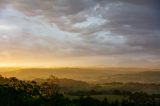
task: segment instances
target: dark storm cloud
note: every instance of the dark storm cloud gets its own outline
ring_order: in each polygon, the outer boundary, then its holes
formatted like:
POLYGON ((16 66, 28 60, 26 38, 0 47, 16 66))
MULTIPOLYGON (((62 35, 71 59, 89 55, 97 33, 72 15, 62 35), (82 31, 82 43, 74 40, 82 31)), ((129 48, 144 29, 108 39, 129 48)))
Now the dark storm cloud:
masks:
POLYGON ((24 12, 28 14, 39 15, 44 14, 50 16, 54 16, 69 15, 76 14, 81 11, 85 10, 85 9, 90 7, 91 5, 92 7, 92 1, 90 0, 14 0, 12 3, 19 9, 24 11, 24 12))
POLYGON ((8 2, 8 0, 0 0, 0 9, 4 8, 8 2))
MULTIPOLYGON (((43 18, 46 23, 51 25, 56 24, 60 31, 69 33, 76 34, 75 39, 70 38, 70 43, 66 42, 65 41, 63 45, 67 44, 68 46, 62 48, 62 54, 67 52, 67 55, 76 56, 86 56, 90 55, 99 56, 110 56, 115 55, 120 57, 131 58, 143 58, 142 60, 152 59, 147 57, 152 57, 160 59, 159 55, 160 51, 159 44, 160 46, 160 20, 159 22, 160 16, 160 1, 158 0, 14 0, 9 3, 19 11, 23 12, 25 15, 33 17, 39 16, 43 17, 43 18), (78 41, 74 40, 78 38, 78 41)), ((64 38, 66 37, 62 37, 62 42, 64 38)), ((6 0, 1 0, 1 2, 6 0)), ((50 45, 53 43, 49 43, 50 45)))
MULTIPOLYGON (((159 22, 160 17, 158 4, 160 4, 160 2, 157 0, 150 1, 148 0, 136 1, 138 0, 130 1, 131 0, 125 1, 121 0, 113 1, 106 1, 102 0, 101 2, 98 2, 103 5, 102 9, 104 9, 110 3, 112 4, 108 10, 104 11, 103 10, 99 11, 103 17, 105 19, 110 20, 105 24, 100 27, 95 28, 87 31, 90 35, 98 31, 111 31, 113 36, 119 35, 123 36, 127 39, 125 45, 122 45, 122 48, 118 46, 116 49, 115 53, 137 53, 135 54, 140 53, 148 54, 157 55, 160 53, 160 47, 159 49, 160 41, 160 30, 160 20, 159 22)), ((104 49, 107 50, 109 49, 104 49)))
MULTIPOLYGON (((102 31, 110 31, 112 32, 112 36, 119 35, 125 36, 128 40, 126 44, 132 47, 133 46, 140 46, 144 48, 156 48, 155 46, 158 46, 159 42, 159 37, 160 21, 157 20, 160 19, 160 15, 158 9, 159 9, 158 4, 160 4, 159 0, 47 0, 43 1, 33 0, 32 1, 28 0, 15 0, 13 3, 17 8, 24 11, 25 13, 33 15, 43 15, 57 24, 62 30, 66 30, 72 32, 77 32, 81 33, 83 38, 85 38, 90 35, 89 40, 84 40, 87 42, 85 43, 90 43, 90 40, 94 40, 95 38, 96 37, 91 34, 102 31), (91 15, 96 17, 97 14, 101 14, 102 18, 108 20, 108 23, 105 24, 97 27, 95 26, 84 28, 75 28, 74 29, 73 24, 78 23, 85 22, 87 17, 84 15, 91 15), (57 16, 64 16, 69 21, 68 25, 63 23, 67 20, 63 19, 57 18, 57 16), (97 10, 98 11, 93 11, 93 9, 96 5, 100 5, 97 10), (104 9, 108 7, 108 11, 104 9), (95 14, 90 14, 92 13, 97 13, 95 14), (83 35, 86 34, 88 35, 83 35)), ((158 50, 154 50, 158 52, 160 51, 158 50)), ((102 41, 98 41, 96 42, 100 42, 102 41)))
MULTIPOLYGON (((148 1, 148 2, 143 1, 144 3, 145 4, 140 3, 140 4, 129 2, 131 4, 125 4, 127 3, 122 4, 122 7, 120 7, 117 9, 112 9, 112 11, 111 15, 107 16, 110 21, 105 27, 111 29, 112 33, 115 34, 120 34, 124 36, 128 39, 126 43, 127 46, 128 44, 131 48, 136 47, 142 48, 143 51, 147 53, 155 53, 158 55, 160 52, 159 46, 160 44, 160 30, 160 22, 158 21, 160 18, 159 10, 157 5, 158 3, 160 4, 157 0, 153 0, 152 2, 148 1)), ((134 51, 137 52, 139 51, 134 51)))

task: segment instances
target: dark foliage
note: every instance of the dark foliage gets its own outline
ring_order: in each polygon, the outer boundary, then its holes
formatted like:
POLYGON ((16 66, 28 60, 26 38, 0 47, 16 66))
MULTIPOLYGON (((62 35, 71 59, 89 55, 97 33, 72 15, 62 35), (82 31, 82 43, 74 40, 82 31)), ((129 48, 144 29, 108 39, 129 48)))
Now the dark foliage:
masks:
MULTIPOLYGON (((57 79, 52 76, 46 81, 48 82, 38 83, 34 81, 26 81, 18 80, 17 78, 13 77, 8 79, 1 76, 1 79, 5 80, 3 84, 0 84, 0 106, 158 106, 160 105, 159 103, 160 97, 157 93, 157 95, 149 95, 145 93, 141 92, 137 93, 128 93, 129 99, 125 99, 120 102, 119 101, 109 102, 107 98, 104 98, 106 99, 100 101, 100 100, 93 98, 89 96, 85 97, 82 96, 78 99, 70 99, 65 97, 60 91, 60 89, 56 81, 57 79)), ((116 90, 115 92, 119 95, 120 93, 121 95, 120 91, 116 90)))

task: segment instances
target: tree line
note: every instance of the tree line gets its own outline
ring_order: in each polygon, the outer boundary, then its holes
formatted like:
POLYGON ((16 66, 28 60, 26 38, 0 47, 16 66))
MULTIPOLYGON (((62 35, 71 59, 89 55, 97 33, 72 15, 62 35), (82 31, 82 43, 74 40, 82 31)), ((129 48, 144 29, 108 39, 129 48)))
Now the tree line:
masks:
POLYGON ((72 99, 65 97, 65 95, 62 91, 61 93, 61 89, 58 85, 58 79, 52 76, 46 80, 46 82, 39 83, 34 81, 28 81, 18 80, 17 78, 13 77, 9 78, 5 78, 1 76, 0 77, 0 106, 160 106, 159 99, 160 101, 160 96, 159 94, 155 95, 150 95, 146 93, 141 92, 137 92, 128 94, 129 98, 127 99, 122 100, 121 102, 117 100, 111 102, 106 98, 102 100, 97 99, 90 96, 83 96, 83 95, 76 99, 72 99))

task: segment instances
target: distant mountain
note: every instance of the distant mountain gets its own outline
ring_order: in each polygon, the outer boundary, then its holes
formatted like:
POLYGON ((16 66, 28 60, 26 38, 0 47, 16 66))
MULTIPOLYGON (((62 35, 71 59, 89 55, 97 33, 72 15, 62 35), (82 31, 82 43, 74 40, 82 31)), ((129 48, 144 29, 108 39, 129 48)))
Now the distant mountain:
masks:
POLYGON ((160 83, 160 71, 146 71, 144 72, 131 73, 127 74, 120 74, 114 75, 110 77, 105 79, 105 78, 102 80, 100 81, 107 82, 109 81, 107 80, 114 82, 118 82, 116 81, 121 82, 133 82, 148 83, 160 83))
POLYGON ((61 79, 65 78, 69 79, 78 80, 97 83, 116 82, 135 82, 154 83, 160 83, 160 70, 158 69, 152 69, 134 68, 25 68, 23 69, 16 69, 11 71, 5 72, 0 72, 1 75, 8 77, 12 77, 14 76, 20 79, 31 80, 38 78, 47 78, 52 75, 61 79))
POLYGON ((0 73, 3 72, 1 73, 5 72, 9 72, 21 69, 22 68, 14 67, 0 67, 0 73))
POLYGON ((51 75, 55 76, 59 78, 66 78, 79 80, 90 81, 96 80, 97 82, 97 79, 108 76, 116 74, 126 73, 128 71, 123 69, 109 68, 105 69, 107 68, 25 68, 23 69, 18 69, 13 71, 5 72, 1 72, 0 74, 4 75, 2 76, 10 77, 14 76, 20 79, 30 79, 43 78, 47 78, 51 75))

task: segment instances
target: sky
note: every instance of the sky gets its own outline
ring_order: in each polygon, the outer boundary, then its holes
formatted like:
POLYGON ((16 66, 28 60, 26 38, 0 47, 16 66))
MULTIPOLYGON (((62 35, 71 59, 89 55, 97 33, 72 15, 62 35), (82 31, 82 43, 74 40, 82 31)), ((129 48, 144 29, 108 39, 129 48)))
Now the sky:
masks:
POLYGON ((112 67, 160 67, 160 10, 160 0, 0 0, 0 66, 41 66, 64 67, 88 67, 92 66, 99 67, 111 66, 112 67))

